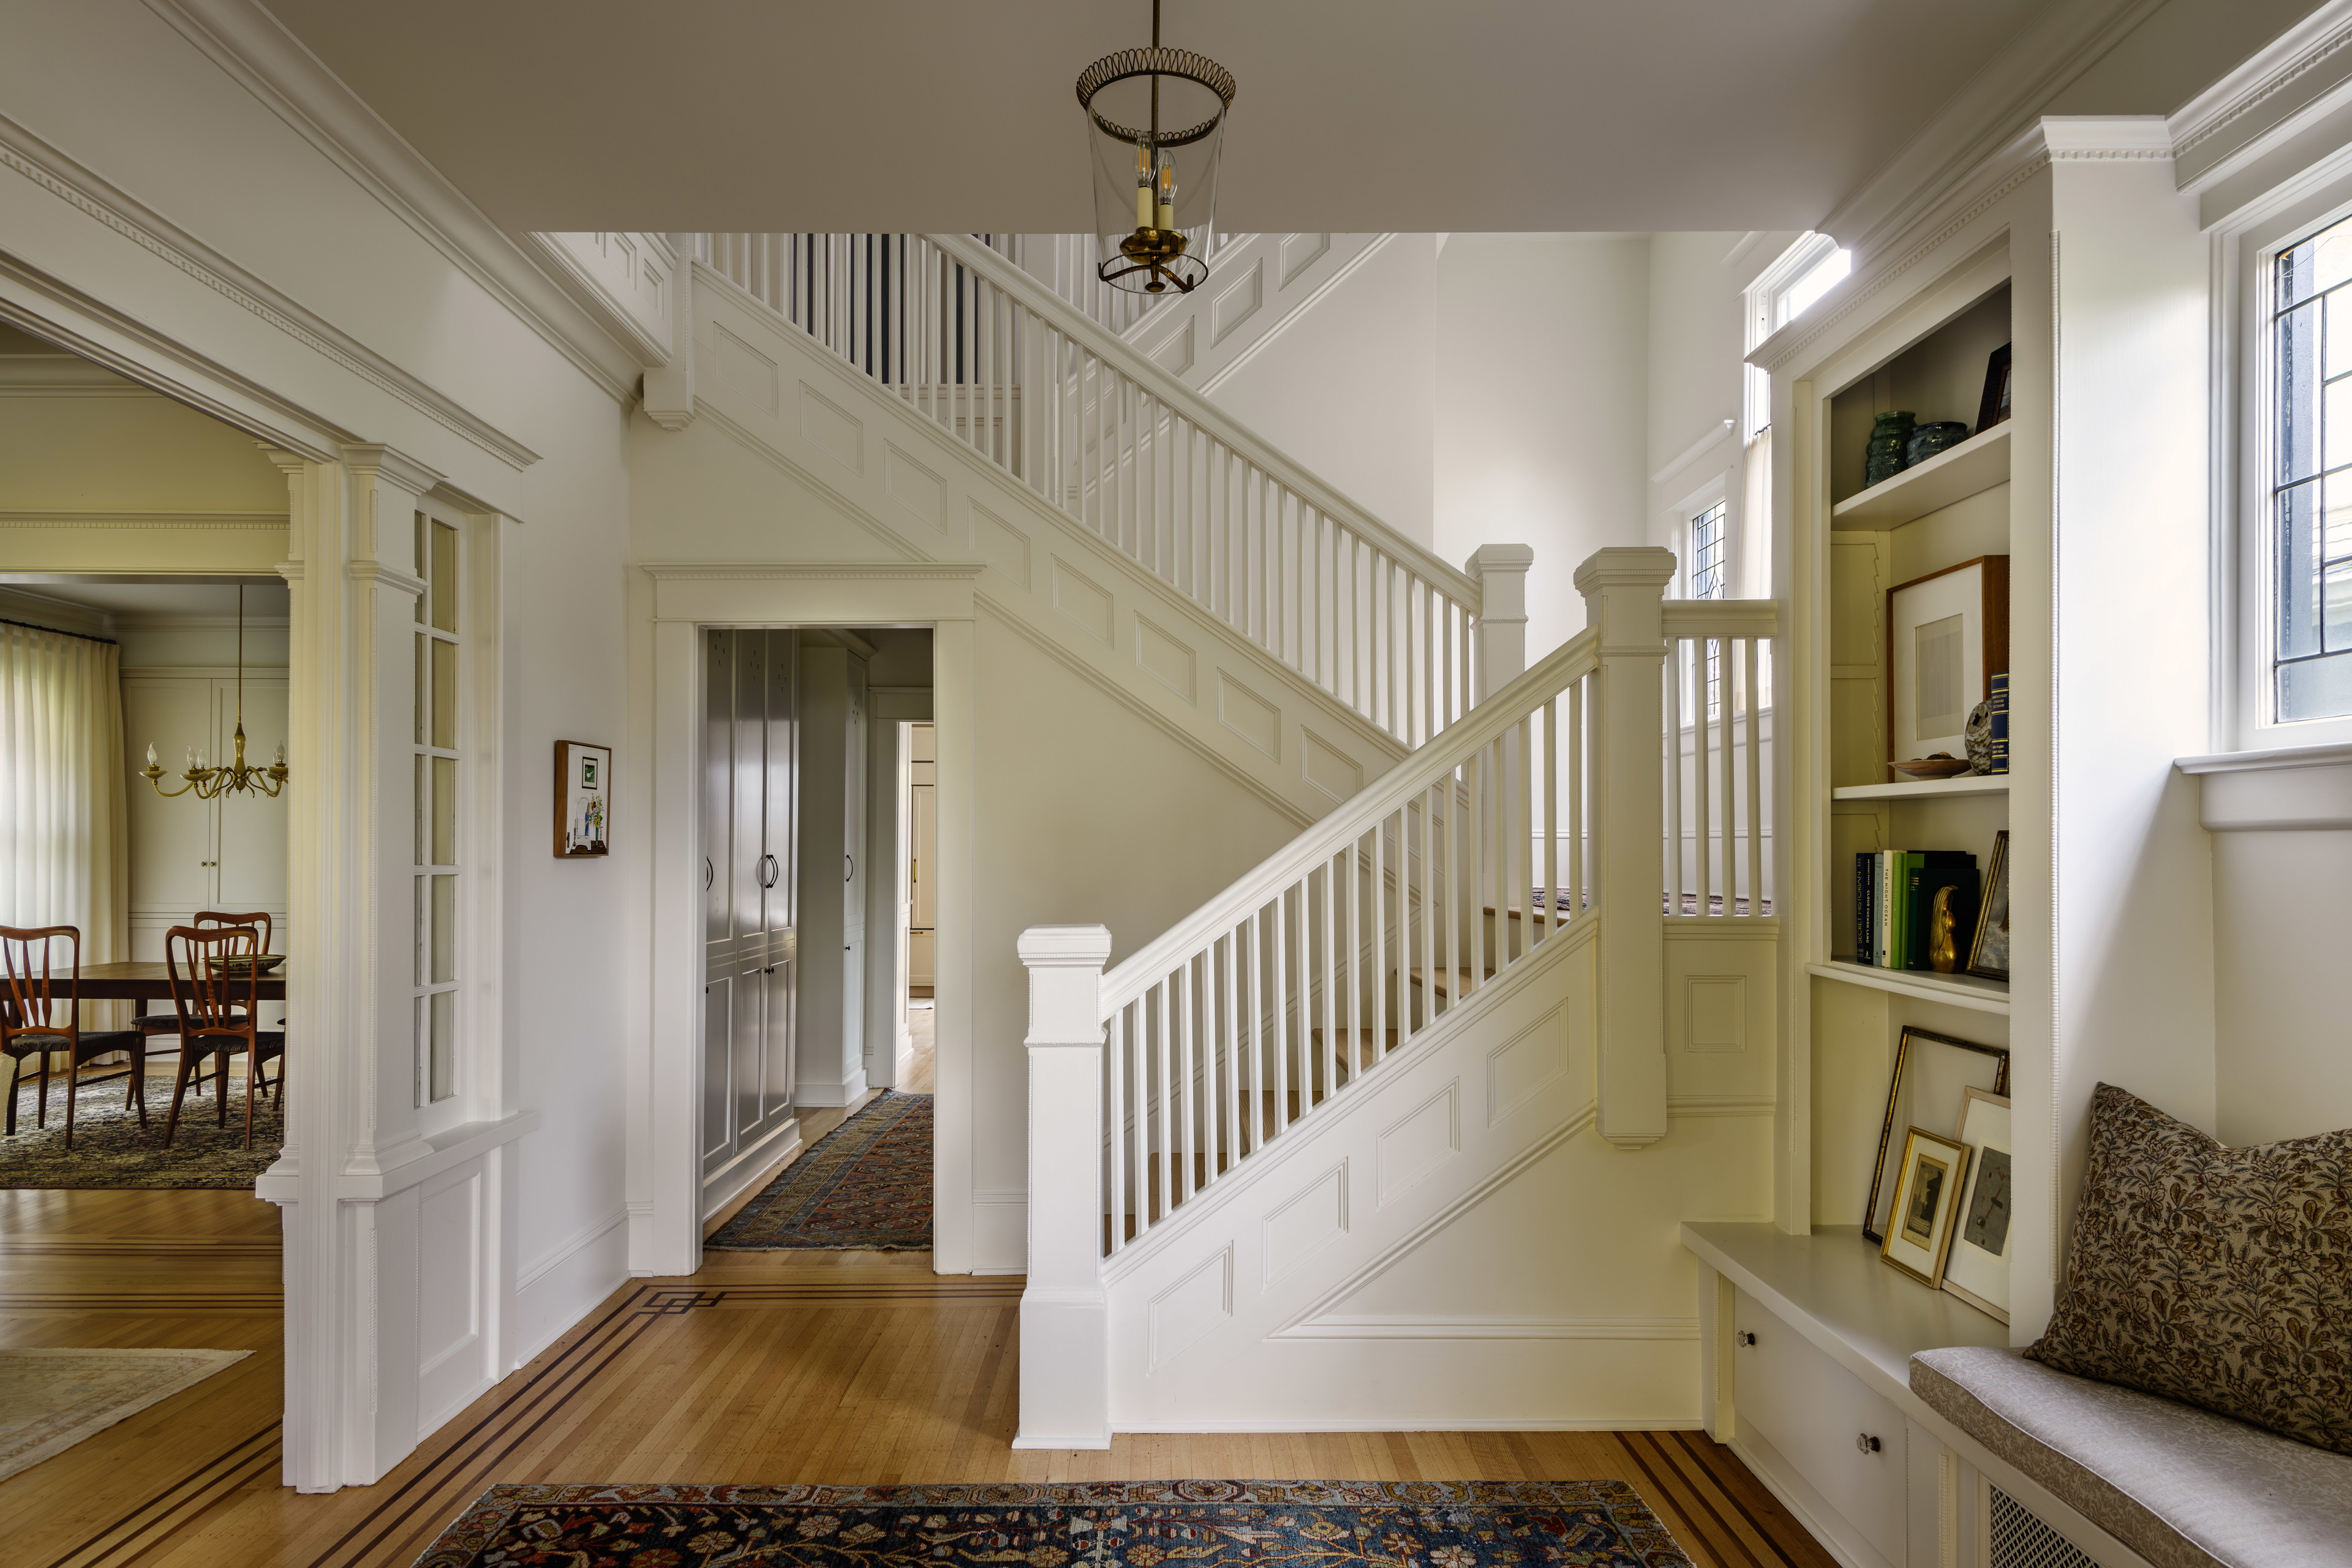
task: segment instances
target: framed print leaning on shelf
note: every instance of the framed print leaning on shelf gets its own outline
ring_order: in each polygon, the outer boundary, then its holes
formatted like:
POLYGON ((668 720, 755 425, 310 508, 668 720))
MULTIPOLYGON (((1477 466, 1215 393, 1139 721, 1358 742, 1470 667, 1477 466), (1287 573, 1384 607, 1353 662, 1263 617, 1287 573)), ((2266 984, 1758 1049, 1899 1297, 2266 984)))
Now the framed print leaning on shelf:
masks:
POLYGON ((1983 881, 1975 930, 1966 967, 1969 974, 2003 982, 2010 980, 2010 904, 2007 858, 2010 833, 2005 828, 1996 835, 1990 863, 1983 881))
POLYGON ((1868 1241, 1882 1243, 1889 1226, 1895 1196, 1890 1169, 1890 1155, 1898 1152, 1893 1133, 1906 1126, 1953 1127, 1959 1123, 1969 1090, 2007 1095, 2010 1058, 2008 1049, 1906 1026, 1899 1035, 1862 1229, 1868 1241))
POLYGON ((1971 710, 1990 697, 1990 676, 2008 669, 2009 556, 1987 554, 1896 586, 1888 593, 1888 712, 1891 763, 1923 759, 1939 752, 1957 758, 1967 756, 1966 725, 1971 710))
POLYGON ((1968 1148, 1956 1141, 1916 1126, 1908 1128, 1894 1190, 1895 1207, 1882 1246, 1882 1259, 1933 1289, 1941 1285, 1968 1164, 1968 1148))
POLYGON ((555 747, 554 855, 562 858, 604 856, 609 853, 608 838, 612 754, 611 748, 560 740, 555 747))
POLYGON ((2011 1100, 2005 1097, 1969 1088, 1966 1092, 1957 1139, 1969 1152, 1969 1167, 1959 1202, 1958 1217, 1940 1288, 2007 1324, 2009 1266, 2006 1247, 2012 1209, 2011 1140, 2011 1100))

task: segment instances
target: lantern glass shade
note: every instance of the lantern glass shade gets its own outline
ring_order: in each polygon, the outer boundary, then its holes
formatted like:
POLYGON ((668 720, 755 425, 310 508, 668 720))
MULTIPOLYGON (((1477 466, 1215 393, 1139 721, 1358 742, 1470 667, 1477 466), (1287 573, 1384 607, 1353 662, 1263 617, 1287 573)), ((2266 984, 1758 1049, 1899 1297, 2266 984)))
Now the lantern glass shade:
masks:
POLYGON ((1206 258, 1213 247, 1215 191, 1220 147, 1234 96, 1232 77, 1213 62, 1182 49, 1129 49, 1094 63, 1079 79, 1078 97, 1087 112, 1092 156, 1099 278, 1116 288, 1143 293, 1187 292, 1206 277, 1206 258))

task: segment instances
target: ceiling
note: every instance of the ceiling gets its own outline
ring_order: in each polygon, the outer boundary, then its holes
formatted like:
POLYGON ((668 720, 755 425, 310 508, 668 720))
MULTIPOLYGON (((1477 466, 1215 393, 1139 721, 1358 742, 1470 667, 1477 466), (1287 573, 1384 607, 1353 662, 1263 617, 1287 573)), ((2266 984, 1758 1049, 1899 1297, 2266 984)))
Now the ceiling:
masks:
MULTIPOLYGON (((1163 37, 1226 64, 1241 86, 1225 151, 1219 219, 1228 229, 1391 231, 1796 230, 1812 226, 1880 166, 2048 2, 2044 0, 1168 0, 1163 37)), ((1092 227, 1084 130, 1072 83, 1090 59, 1150 39, 1145 0, 671 0, 658 6, 601 0, 412 0, 392 6, 337 0, 267 0, 281 21, 499 223, 512 230, 1078 232, 1092 227)))
MULTIPOLYGON (((119 617, 182 616, 193 616, 234 617, 238 612, 238 588, 217 582, 74 580, 16 574, 7 580, 16 595, 79 606, 119 617)), ((245 588, 244 609, 248 624, 283 624, 289 614, 290 590, 283 582, 252 584, 245 588)))

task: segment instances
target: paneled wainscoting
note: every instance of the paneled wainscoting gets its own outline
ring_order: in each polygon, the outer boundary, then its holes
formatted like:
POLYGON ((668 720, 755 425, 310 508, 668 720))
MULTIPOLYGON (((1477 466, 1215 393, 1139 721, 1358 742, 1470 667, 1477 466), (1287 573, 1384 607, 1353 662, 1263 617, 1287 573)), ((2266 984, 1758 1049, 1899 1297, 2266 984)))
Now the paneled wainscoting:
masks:
POLYGON ((1830 1568, 1831 1561, 1727 1451, 1694 1432, 1500 1432, 1131 1436, 1087 1453, 1013 1450, 1019 1278, 932 1275, 923 1255, 851 1253, 720 1255, 693 1279, 634 1280, 551 1347, 443 1427, 376 1486, 308 1497, 279 1487, 277 1214, 241 1192, 83 1192, 0 1194, 0 1343, 11 1345, 200 1345, 256 1351, 238 1365, 0 1485, 0 1538, 26 1568, 387 1568, 406 1563, 486 1487, 499 1481, 590 1480, 867 1483, 1189 1478, 1622 1479, 1636 1488, 1702 1568, 1830 1568))

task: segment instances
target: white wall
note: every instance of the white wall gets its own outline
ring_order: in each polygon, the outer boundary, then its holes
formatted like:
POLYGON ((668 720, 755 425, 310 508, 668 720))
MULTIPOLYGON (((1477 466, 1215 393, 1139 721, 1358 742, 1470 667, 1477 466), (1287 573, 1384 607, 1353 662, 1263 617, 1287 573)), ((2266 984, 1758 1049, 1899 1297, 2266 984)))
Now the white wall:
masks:
MULTIPOLYGON (((1285 321, 1282 330, 1222 378, 1210 395, 1215 403, 1377 517, 1418 543, 1432 543, 1433 461, 1431 436, 1438 393, 1432 375, 1437 354, 1436 236, 1396 234, 1312 307, 1285 321)), ((1460 551, 1439 548, 1437 553, 1459 565, 1474 544, 1460 551)))
POLYGON ((1450 235, 1438 259, 1437 422, 1435 431, 1436 553, 1457 562, 1488 541, 1527 543, 1535 552, 1528 581, 1528 657, 1533 661, 1582 628, 1583 605, 1571 583, 1575 567, 1599 548, 1645 543, 1649 287, 1646 236, 1450 235))

